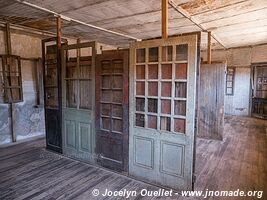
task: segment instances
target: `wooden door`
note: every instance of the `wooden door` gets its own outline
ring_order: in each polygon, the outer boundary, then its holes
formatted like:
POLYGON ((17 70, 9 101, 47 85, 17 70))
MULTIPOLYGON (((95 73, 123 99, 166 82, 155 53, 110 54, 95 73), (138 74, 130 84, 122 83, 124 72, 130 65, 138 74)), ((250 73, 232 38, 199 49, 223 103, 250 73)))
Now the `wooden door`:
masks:
POLYGON ((129 173, 133 176, 148 182, 180 190, 191 190, 193 181, 194 144, 195 136, 196 81, 197 73, 197 35, 189 35, 187 36, 175 37, 167 39, 159 39, 133 43, 130 48, 131 63, 130 64, 130 110, 129 161, 129 173))
POLYGON ((63 55, 69 55, 64 57, 62 61, 63 67, 62 74, 63 78, 62 81, 63 91, 62 95, 63 99, 63 153, 66 155, 75 159, 82 160, 87 162, 94 163, 95 158, 94 154, 95 144, 95 123, 94 119, 95 111, 95 59, 96 50, 94 41, 89 43, 85 43, 62 46, 63 55))
POLYGON ((60 76, 61 68, 61 60, 60 53, 58 49, 56 44, 57 38, 50 38, 42 41, 43 66, 44 66, 43 70, 44 92, 45 117, 46 139, 46 143, 47 149, 49 149, 57 152, 62 153, 62 144, 61 121, 61 80, 60 76))
POLYGON ((119 171, 128 171, 128 138, 129 120, 128 96, 128 87, 129 83, 128 76, 129 51, 127 50, 119 51, 104 51, 101 55, 97 55, 96 80, 96 133, 97 145, 98 163, 103 166, 112 169, 119 171))

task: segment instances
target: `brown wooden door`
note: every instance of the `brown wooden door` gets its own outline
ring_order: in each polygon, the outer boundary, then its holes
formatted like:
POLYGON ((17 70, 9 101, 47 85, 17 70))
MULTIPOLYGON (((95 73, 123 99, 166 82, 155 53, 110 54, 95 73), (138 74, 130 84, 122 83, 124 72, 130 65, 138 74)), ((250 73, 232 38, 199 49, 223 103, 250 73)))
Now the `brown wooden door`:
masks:
POLYGON ((128 69, 128 53, 127 49, 122 51, 104 51, 101 55, 97 55, 96 76, 96 149, 98 156, 98 163, 103 166, 118 171, 128 171, 128 130, 129 126, 128 117, 128 69))

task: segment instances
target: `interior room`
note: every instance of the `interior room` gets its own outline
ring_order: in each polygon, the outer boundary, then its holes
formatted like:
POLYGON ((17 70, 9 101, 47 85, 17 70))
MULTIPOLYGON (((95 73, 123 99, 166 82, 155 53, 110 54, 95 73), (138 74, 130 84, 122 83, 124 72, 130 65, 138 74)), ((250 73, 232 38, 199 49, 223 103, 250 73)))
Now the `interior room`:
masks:
POLYGON ((0 199, 171 199, 267 199, 267 14, 267 0, 261 0, 106 0, 8 0, 0 0, 0 199))

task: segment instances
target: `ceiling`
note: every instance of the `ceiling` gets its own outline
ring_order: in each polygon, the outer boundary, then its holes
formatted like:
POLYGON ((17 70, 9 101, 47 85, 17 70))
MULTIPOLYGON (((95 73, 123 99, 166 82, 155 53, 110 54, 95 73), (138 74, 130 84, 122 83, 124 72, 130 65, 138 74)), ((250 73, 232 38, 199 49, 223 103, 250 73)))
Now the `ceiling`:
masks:
MULTIPOLYGON (((229 48, 267 43, 267 0, 170 0, 169 11, 169 35, 174 35, 205 30, 202 34, 202 47, 205 48, 207 41, 205 31, 212 31, 213 39, 212 38, 213 48, 229 48)), ((161 0, 24 0, 27 2, 79 21, 140 39, 145 39, 159 37, 161 36, 161 0)), ((42 30, 55 32, 55 22, 54 15, 46 11, 31 7, 15 0, 0 0, 0 21, 8 21, 13 24, 36 28, 42 30)), ((89 40, 95 40, 100 42, 119 46, 124 44, 128 44, 132 39, 122 36, 102 31, 74 21, 62 20, 62 31, 65 36, 69 36, 83 38, 89 40)))

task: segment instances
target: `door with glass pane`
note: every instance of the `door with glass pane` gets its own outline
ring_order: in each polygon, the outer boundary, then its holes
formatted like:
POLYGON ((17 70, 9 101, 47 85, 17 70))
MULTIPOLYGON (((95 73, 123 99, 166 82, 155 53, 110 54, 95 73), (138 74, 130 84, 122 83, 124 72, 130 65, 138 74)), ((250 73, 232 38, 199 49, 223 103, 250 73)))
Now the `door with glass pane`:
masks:
POLYGON ((63 57, 63 68, 62 72, 63 80, 63 95, 62 93, 63 101, 63 153, 68 156, 77 159, 93 163, 94 162, 95 134, 95 123, 94 119, 95 105, 94 75, 95 65, 95 43, 85 43, 63 46, 63 54, 68 56, 63 57))
POLYGON ((103 166, 112 169, 119 171, 128 171, 128 134, 129 124, 128 91, 129 81, 128 76, 129 50, 116 50, 114 51, 103 51, 101 55, 97 55, 96 74, 96 146, 98 157, 98 163, 103 166))
POLYGON ((129 173, 133 176, 146 181, 159 185, 165 186, 179 190, 192 190, 192 185, 193 173, 195 122, 197 62, 197 35, 190 35, 186 36, 165 39, 151 40, 133 43, 130 48, 131 54, 130 75, 130 109, 129 162, 129 173))

